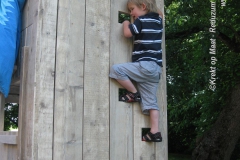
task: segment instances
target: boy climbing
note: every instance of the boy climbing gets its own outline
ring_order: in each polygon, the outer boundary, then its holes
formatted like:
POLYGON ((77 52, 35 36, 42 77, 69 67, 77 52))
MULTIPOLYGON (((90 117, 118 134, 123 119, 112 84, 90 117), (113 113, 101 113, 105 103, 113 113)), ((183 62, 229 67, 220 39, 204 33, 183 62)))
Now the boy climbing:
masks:
POLYGON ((128 0, 127 5, 131 16, 132 16, 135 22, 131 23, 126 19, 123 23, 123 32, 124 36, 128 38, 134 36, 134 46, 132 54, 132 62, 120 64, 116 64, 112 66, 109 77, 116 79, 128 92, 125 94, 120 96, 120 101, 127 102, 140 102, 143 114, 150 114, 150 122, 151 130, 147 134, 142 137, 144 141, 151 142, 161 142, 162 140, 161 134, 159 131, 159 108, 157 102, 157 90, 160 78, 162 71, 162 51, 161 47, 163 26, 162 23, 162 14, 157 7, 155 0, 128 0), (137 90, 133 84, 132 80, 137 83, 137 90))

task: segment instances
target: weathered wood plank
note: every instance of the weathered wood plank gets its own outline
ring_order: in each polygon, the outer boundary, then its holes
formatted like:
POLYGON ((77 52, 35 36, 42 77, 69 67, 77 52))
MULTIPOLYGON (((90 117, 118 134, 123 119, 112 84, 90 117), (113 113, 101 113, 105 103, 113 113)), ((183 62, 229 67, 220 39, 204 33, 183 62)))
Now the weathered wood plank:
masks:
POLYGON ((61 160, 59 159, 70 160, 82 160, 82 134, 83 126, 82 128, 83 118, 83 91, 84 47, 84 31, 85 23, 84 25, 85 15, 85 3, 77 0, 69 1, 61 0, 59 1, 58 18, 57 41, 56 69, 55 92, 54 128, 54 159, 61 160))
POLYGON ((29 58, 31 57, 29 54, 30 48, 28 47, 22 47, 22 53, 21 57, 22 61, 21 65, 20 82, 19 104, 18 127, 19 130, 18 135, 18 157, 21 159, 31 159, 32 151, 30 148, 32 148, 32 143, 31 138, 33 131, 33 123, 32 125, 33 117, 33 109, 31 106, 34 104, 30 103, 34 100, 28 97, 33 94, 34 85, 33 84, 34 78, 33 73, 30 72, 31 64, 34 64, 34 60, 29 58), (27 146, 29 146, 30 147, 28 149, 27 146))
POLYGON ((34 143, 33 148, 33 159, 46 160, 52 160, 53 156, 53 152, 52 148, 53 142, 53 120, 54 104, 53 106, 54 98, 55 65, 56 43, 57 15, 58 0, 40 0, 39 3, 38 13, 37 26, 36 48, 32 48, 36 54, 35 67, 36 71, 35 80, 35 94, 33 98, 35 103, 34 104, 34 121, 33 119, 34 127, 34 134, 32 138, 34 143))
POLYGON ((5 144, 0 143, 0 150, 1 160, 15 160, 19 159, 17 157, 17 145, 13 145, 5 144))
POLYGON ((19 85, 21 84, 17 84, 19 82, 15 82, 17 83, 15 85, 14 83, 14 79, 12 79, 11 85, 10 87, 10 91, 8 96, 5 100, 5 103, 19 103, 19 92, 20 88, 19 85))
POLYGON ((0 159, 3 160, 17 160, 17 149, 16 140, 17 132, 1 131, 0 134, 0 155, 1 155, 0 159))
MULTIPOLYGON (((28 22, 28 16, 29 8, 28 10, 29 4, 29 0, 26 0, 25 3, 22 13, 22 26, 21 26, 23 31, 24 30, 28 27, 27 20, 28 22)), ((21 44, 25 43, 24 42, 24 39, 21 39, 21 44)))
POLYGON ((19 132, 13 131, 1 131, 0 134, 0 143, 8 144, 12 144, 13 145, 17 144, 17 133, 19 132))
POLYGON ((84 87, 84 109, 83 148, 83 160, 94 160, 96 159, 101 160, 109 160, 109 76, 108 78, 109 70, 109 54, 110 10, 110 1, 100 0, 96 3, 94 0, 90 0, 86 2, 86 17, 85 46, 84 87))
MULTIPOLYGON (((161 97, 159 102, 159 106, 161 106, 160 111, 159 127, 162 134, 163 140, 163 142, 159 144, 156 145, 156 153, 158 153, 156 158, 159 160, 162 159, 168 159, 168 133, 167 120, 168 122, 167 115, 167 90, 166 71, 166 50, 165 45, 166 47, 165 38, 165 17, 163 17, 163 24, 164 30, 162 38, 163 59, 163 70, 161 79, 160 83, 160 87, 158 91, 159 92, 161 92, 157 94, 161 97)), ((164 1, 162 0, 160 1, 158 1, 158 5, 163 14, 164 14, 164 1)))
MULTIPOLYGON (((134 150, 133 145, 133 116, 132 118, 133 110, 133 106, 130 104, 122 102, 119 102, 119 88, 123 88, 114 80, 111 80, 110 83, 110 160, 119 159, 129 160, 133 159, 133 154, 134 150)), ((118 12, 121 11, 127 12, 126 9, 126 1, 112 0, 111 3, 111 17, 110 50, 110 68, 114 64, 129 62, 131 61, 132 41, 131 37, 128 39, 123 36, 123 31, 122 24, 118 23, 118 12)))
POLYGON ((142 128, 150 128, 150 123, 149 116, 143 114, 139 105, 139 104, 135 103, 133 107, 134 108, 133 115, 134 123, 133 121, 134 127, 133 125, 134 135, 134 160, 140 160, 138 159, 145 160, 154 160, 155 158, 155 144, 153 143, 149 143, 142 141, 142 128))
MULTIPOLYGON (((22 20, 22 30, 21 43, 21 47, 28 46, 32 48, 30 49, 34 49, 36 45, 36 39, 37 33, 38 27, 37 29, 38 18, 39 14, 42 14, 43 10, 39 10, 39 0, 27 0, 25 3, 23 11, 22 20)), ((34 54, 35 56, 35 53, 34 54)))
MULTIPOLYGON (((158 103, 160 107, 160 113, 159 126, 163 139, 164 140, 160 143, 157 143, 156 146, 156 158, 157 160, 168 159, 168 139, 167 120, 167 96, 166 77, 166 59, 165 40, 165 30, 164 31, 162 37, 162 42, 163 58, 162 56, 163 62, 163 71, 161 77, 159 89, 158 91, 159 99, 158 103)), ((160 10, 164 13, 164 1, 162 0, 161 1, 157 1, 157 4, 160 10)), ((163 21, 163 24, 164 28, 165 28, 165 24, 164 23, 165 21, 163 21)))
POLYGON ((17 95, 9 94, 7 98, 5 100, 6 103, 19 103, 19 95, 17 95))
POLYGON ((5 98, 3 94, 1 92, 0 95, 0 131, 3 131, 4 129, 4 112, 5 102, 5 98))
POLYGON ((4 145, 6 149, 6 150, 3 152, 7 155, 6 160, 17 160, 18 159, 17 154, 17 145, 5 145, 7 144, 4 145))
POLYGON ((45 12, 46 9, 47 11, 47 6, 49 5, 44 6, 43 8, 39 8, 40 3, 41 0, 27 0, 27 3, 25 5, 24 12, 25 12, 29 13, 27 15, 27 20, 25 20, 25 25, 24 25, 26 28, 34 23, 36 23, 36 20, 38 20, 37 17, 45 12))
POLYGON ((23 8, 29 10, 24 12, 29 16, 27 16, 28 20, 24 22, 26 27, 24 43, 30 47, 29 55, 27 61, 28 65, 25 71, 27 75, 24 82, 26 84, 26 88, 20 93, 24 95, 22 98, 22 108, 26 107, 26 112, 22 114, 22 121, 21 119, 22 127, 20 135, 21 139, 21 151, 18 152, 20 159, 52 159, 52 149, 53 127, 53 94, 54 82, 55 60, 56 29, 57 9, 57 0, 39 1, 33 1, 29 1, 28 8, 23 8))

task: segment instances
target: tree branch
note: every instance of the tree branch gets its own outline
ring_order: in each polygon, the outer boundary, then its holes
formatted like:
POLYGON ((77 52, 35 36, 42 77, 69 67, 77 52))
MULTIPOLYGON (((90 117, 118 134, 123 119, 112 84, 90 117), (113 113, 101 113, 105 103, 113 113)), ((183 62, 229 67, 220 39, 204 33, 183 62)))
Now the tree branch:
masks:
POLYGON ((183 38, 188 37, 188 36, 193 34, 196 33, 197 33, 204 30, 204 28, 196 27, 192 27, 194 28, 190 28, 190 29, 179 32, 168 34, 166 34, 166 40, 174 39, 179 38, 183 38))
MULTIPOLYGON (((234 51, 232 52, 240 53, 240 42, 239 33, 233 30, 231 31, 234 32, 234 38, 230 38, 226 35, 220 31, 218 31, 217 38, 225 44, 229 49, 230 50, 234 51)), ((166 33, 166 40, 176 39, 180 38, 182 39, 187 37, 195 33, 197 33, 201 31, 205 31, 204 28, 205 27, 193 27, 187 30, 182 31, 173 33, 166 33)))
POLYGON ((223 42, 228 48, 234 52, 239 53, 240 51, 240 45, 236 39, 235 38, 231 39, 223 33, 219 31, 219 34, 217 34, 217 38, 223 42))

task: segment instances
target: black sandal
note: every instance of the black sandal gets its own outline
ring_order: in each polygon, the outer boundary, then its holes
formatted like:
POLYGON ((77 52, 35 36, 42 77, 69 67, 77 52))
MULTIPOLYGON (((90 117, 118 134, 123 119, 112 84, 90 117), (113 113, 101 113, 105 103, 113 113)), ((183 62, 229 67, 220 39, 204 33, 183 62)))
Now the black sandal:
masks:
POLYGON ((162 137, 160 132, 158 132, 154 134, 153 135, 150 131, 145 135, 143 137, 143 141, 150 142, 162 142, 162 137))
POLYGON ((128 103, 135 102, 141 102, 141 98, 139 93, 138 92, 134 93, 127 91, 129 92, 126 92, 123 96, 122 94, 119 98, 119 101, 128 102, 128 103))

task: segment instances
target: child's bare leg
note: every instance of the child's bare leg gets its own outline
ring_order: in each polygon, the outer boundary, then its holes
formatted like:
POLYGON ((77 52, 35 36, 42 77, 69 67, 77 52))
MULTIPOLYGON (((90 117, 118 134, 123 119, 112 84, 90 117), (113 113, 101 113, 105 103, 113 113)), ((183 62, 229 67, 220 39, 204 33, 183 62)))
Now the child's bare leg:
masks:
POLYGON ((121 85, 126 89, 131 92, 134 93, 138 92, 137 91, 135 87, 131 81, 129 80, 117 80, 119 83, 121 85))
POLYGON ((150 124, 151 128, 150 132, 154 134, 158 132, 159 132, 159 111, 157 110, 151 109, 150 111, 149 109, 150 115, 150 124))
MULTIPOLYGON (((153 134, 157 134, 158 131, 159 133, 159 125, 158 127, 159 121, 159 111, 157 110, 151 109, 150 111, 149 109, 150 115, 150 124, 151 128, 150 132, 153 134)), ((149 133, 144 136, 143 137, 144 142, 146 140, 148 140, 148 142, 150 138, 150 141, 158 142, 160 142, 163 140, 160 140, 161 134, 157 139, 152 137, 151 136, 149 133), (158 141, 155 141, 156 140, 158 141)))

